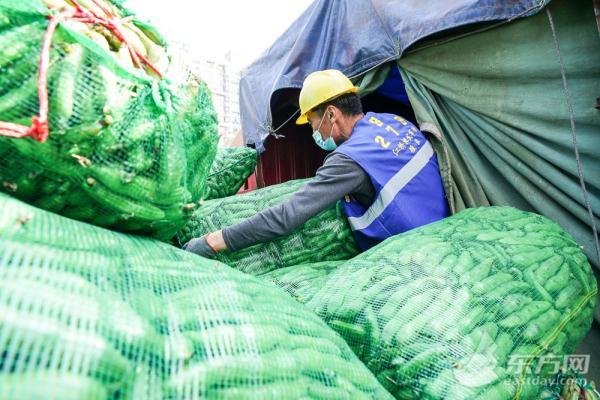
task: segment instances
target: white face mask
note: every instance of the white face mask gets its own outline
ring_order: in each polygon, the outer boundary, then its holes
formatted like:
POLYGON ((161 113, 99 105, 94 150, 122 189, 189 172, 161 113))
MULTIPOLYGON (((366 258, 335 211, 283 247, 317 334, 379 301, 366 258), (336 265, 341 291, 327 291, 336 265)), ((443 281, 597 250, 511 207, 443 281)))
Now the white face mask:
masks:
POLYGON ((325 113, 318 127, 313 133, 313 138, 316 144, 321 148, 326 151, 332 151, 336 149, 337 145, 332 137, 333 127, 333 123, 331 129, 330 134, 327 140, 323 140, 320 132, 320 128, 325 118, 325 113))

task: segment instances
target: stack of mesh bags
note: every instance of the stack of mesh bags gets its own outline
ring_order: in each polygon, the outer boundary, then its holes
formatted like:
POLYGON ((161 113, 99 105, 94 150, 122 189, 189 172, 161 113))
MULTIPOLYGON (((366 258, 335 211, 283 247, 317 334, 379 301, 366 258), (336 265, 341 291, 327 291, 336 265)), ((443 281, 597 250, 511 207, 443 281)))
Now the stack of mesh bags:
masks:
POLYGON ((391 397, 353 353, 343 339, 314 314, 276 288, 215 261, 205 259, 152 239, 116 233, 38 209, 0 193, 0 249, 0 397, 10 399, 263 399, 336 398, 359 399, 385 399, 391 397))
MULTIPOLYGON (((0 189, 37 207, 108 228, 169 239, 191 215, 202 197, 209 169, 216 151, 216 116, 207 87, 202 84, 186 84, 163 78, 169 62, 161 36, 149 25, 131 17, 120 24, 122 33, 131 47, 121 43, 111 31, 98 24, 89 24, 67 19, 59 24, 51 42, 47 75, 49 138, 43 144, 29 137, 19 139, 0 137, 0 189), (134 50, 161 71, 152 69, 146 64, 134 64, 134 50)), ((40 110, 38 79, 43 38, 51 15, 74 9, 70 1, 58 0, 46 1, 47 5, 37 0, 6 0, 0 7, 0 121, 28 126, 40 110)), ((127 10, 103 0, 77 2, 87 11, 118 19, 127 15, 127 10)))
POLYGON ((577 347, 590 328, 596 303, 597 284, 585 254, 569 234, 545 217, 507 207, 488 207, 466 210, 446 219, 390 238, 368 251, 341 264, 332 266, 318 264, 313 267, 303 266, 297 271, 293 267, 271 272, 262 276, 281 287, 324 319, 327 324, 343 336, 354 351, 392 394, 399 399, 537 399, 542 386, 538 382, 556 372, 556 366, 568 367, 568 355, 577 347))
MULTIPOLYGON (((264 243, 260 243, 238 251, 226 251, 218 253, 216 257, 219 261, 249 274, 260 275, 276 269, 295 265, 325 261, 346 260, 359 253, 357 245, 342 209, 341 203, 339 202, 309 220, 290 235, 264 243)), ((181 245, 192 239, 237 223, 253 216, 263 210, 283 202, 309 181, 307 179, 290 181, 282 184, 271 186, 240 195, 205 201, 181 230, 177 234, 177 239, 181 245)))
POLYGON ((206 188, 203 197, 206 200, 221 198, 235 195, 254 171, 256 167, 258 155, 257 150, 247 147, 237 147, 233 148, 222 148, 218 149, 207 179, 206 188))

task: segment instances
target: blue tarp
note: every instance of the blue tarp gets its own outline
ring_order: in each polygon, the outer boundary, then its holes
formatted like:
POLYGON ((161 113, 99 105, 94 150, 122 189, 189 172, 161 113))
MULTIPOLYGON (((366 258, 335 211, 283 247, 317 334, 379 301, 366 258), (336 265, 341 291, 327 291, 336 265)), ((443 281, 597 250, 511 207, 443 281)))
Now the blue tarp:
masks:
POLYGON ((376 93, 401 103, 406 106, 410 107, 410 103, 406 88, 401 76, 400 72, 398 68, 391 68, 389 74, 384 82, 376 89, 376 93))
POLYGON ((273 129, 270 106, 272 95, 279 89, 300 88, 306 75, 316 70, 332 68, 339 69, 351 78, 389 61, 400 58, 404 50, 420 39, 448 29, 479 22, 510 20, 535 14, 547 4, 550 0, 455 0, 451 1, 441 0, 422 1, 416 0, 316 0, 261 57, 247 68, 240 81, 240 104, 243 134, 246 144, 255 144, 259 151, 263 151, 263 142, 273 129))

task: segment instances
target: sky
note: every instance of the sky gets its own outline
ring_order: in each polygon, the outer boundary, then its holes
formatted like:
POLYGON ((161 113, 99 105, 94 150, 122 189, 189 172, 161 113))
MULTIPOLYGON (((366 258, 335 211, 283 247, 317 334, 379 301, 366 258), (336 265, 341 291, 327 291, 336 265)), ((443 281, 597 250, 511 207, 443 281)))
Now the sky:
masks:
POLYGON ((268 48, 314 0, 294 0, 290 1, 272 0, 171 0, 164 1, 152 0, 127 0, 126 6, 141 18, 150 22, 169 40, 179 41, 190 45, 194 54, 189 55, 193 58, 220 59, 228 52, 232 50, 233 61, 239 68, 243 68, 258 58, 262 52, 268 48))

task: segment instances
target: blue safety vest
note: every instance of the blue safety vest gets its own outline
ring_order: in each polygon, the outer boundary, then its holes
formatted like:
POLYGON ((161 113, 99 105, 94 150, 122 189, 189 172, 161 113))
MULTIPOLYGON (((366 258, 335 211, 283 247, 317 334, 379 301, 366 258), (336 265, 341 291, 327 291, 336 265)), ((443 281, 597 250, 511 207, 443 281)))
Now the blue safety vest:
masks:
POLYGON ((436 156, 431 145, 420 130, 407 120, 391 114, 379 114, 370 112, 357 122, 350 137, 334 151, 349 156, 364 169, 370 178, 375 189, 374 202, 369 208, 365 208, 350 195, 342 199, 343 208, 360 248, 365 250, 393 235, 448 217, 449 211, 436 156))

